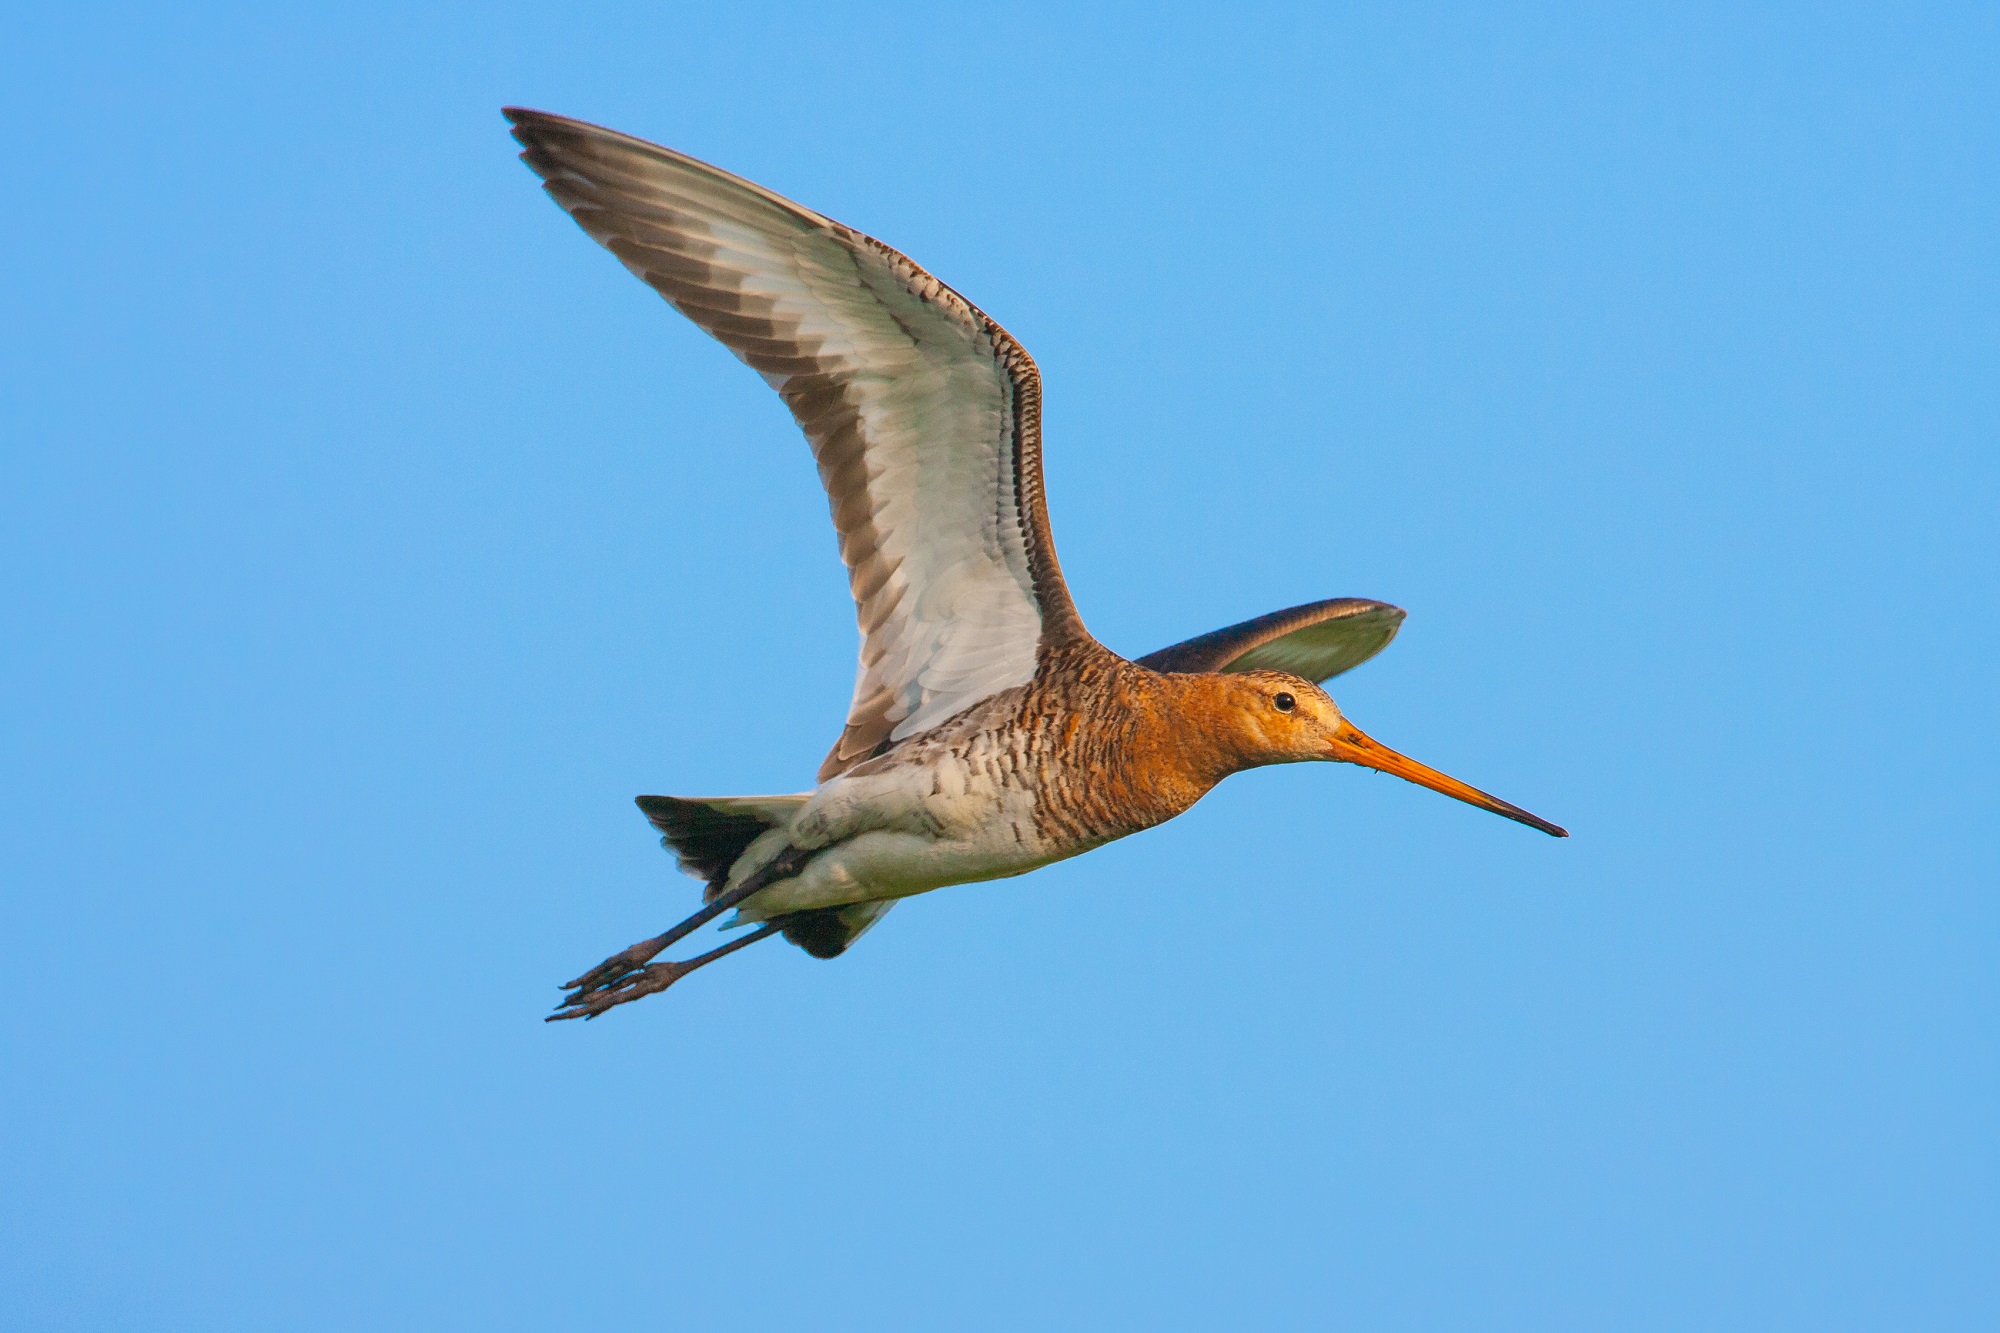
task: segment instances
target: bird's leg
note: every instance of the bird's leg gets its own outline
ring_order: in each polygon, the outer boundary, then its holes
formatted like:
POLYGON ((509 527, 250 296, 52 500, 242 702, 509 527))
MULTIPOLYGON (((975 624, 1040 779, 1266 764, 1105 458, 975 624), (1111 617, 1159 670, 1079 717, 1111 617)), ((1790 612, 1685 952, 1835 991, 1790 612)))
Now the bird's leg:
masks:
POLYGON ((626 974, 614 983, 568 997, 544 1020, 549 1022, 577 1018, 592 1019, 613 1007, 663 990, 689 973, 784 929, 783 918, 765 924, 749 934, 690 959, 651 964, 626 974))
MULTIPOLYGON (((813 853, 792 847, 747 877, 742 884, 723 893, 661 935, 637 943, 613 955, 579 977, 563 984, 563 989, 573 991, 557 1008, 576 1012, 559 1012, 555 1017, 575 1017, 589 1009, 598 998, 620 990, 628 978, 638 973, 660 952, 769 885, 796 875, 813 853)), ((664 988, 681 974, 734 948, 763 937, 766 930, 690 963, 659 965, 668 969, 680 967, 683 971, 644 990, 609 1001, 604 1007, 664 988)), ((592 1017, 600 1008, 585 1014, 592 1017)))

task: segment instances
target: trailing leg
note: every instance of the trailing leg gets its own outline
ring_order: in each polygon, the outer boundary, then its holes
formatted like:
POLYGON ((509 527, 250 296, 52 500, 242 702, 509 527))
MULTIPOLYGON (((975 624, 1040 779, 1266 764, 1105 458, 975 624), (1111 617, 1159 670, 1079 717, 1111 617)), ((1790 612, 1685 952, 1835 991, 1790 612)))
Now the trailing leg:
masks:
MULTIPOLYGON (((796 849, 789 849, 748 877, 742 884, 717 896, 692 915, 659 936, 639 942, 612 956, 581 976, 563 984, 564 989, 576 992, 563 1000, 559 1008, 587 1007, 598 996, 618 989, 626 979, 641 971, 660 952, 770 885, 797 875, 813 853, 796 849)), ((653 988, 663 989, 672 979, 653 988)), ((750 938, 763 938, 764 931, 750 938)), ((558 1014, 562 1017, 572 1017, 576 1014, 558 1014)))

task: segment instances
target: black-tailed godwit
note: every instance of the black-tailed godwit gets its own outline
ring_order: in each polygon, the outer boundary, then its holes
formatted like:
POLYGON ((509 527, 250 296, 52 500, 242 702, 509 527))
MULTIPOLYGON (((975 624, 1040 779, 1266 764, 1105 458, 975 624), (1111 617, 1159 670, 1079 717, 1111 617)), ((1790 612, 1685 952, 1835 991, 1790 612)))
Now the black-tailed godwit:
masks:
POLYGON ((1087 633, 1060 573, 1043 498, 1039 373, 1025 350, 989 317, 894 249, 751 183, 681 154, 601 127, 529 110, 507 109, 525 161, 581 227, 778 391, 808 439, 828 496, 862 631, 858 680, 846 724, 808 792, 770 797, 637 798, 685 870, 705 881, 704 907, 670 930, 622 951, 569 984, 553 1018, 589 1017, 665 988, 694 969, 780 931, 817 958, 838 956, 901 898, 949 885, 1015 876, 1176 817, 1229 774, 1268 764, 1330 759, 1383 770, 1559 837, 1564 829, 1383 747, 1355 728, 1318 684, 1376 654, 1394 637, 1405 612, 1380 602, 1345 597, 1276 612, 1128 661, 1087 633), (685 962, 653 962, 664 949, 730 908, 756 930, 685 962))

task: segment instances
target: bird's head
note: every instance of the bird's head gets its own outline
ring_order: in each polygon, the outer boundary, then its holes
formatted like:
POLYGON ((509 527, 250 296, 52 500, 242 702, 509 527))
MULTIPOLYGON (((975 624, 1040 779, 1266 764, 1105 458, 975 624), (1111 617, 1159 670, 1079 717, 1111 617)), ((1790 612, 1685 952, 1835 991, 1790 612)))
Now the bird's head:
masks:
POLYGON ((1562 838, 1568 836, 1564 829, 1413 760, 1373 740, 1347 720, 1334 700, 1319 686, 1300 677, 1278 671, 1256 670, 1205 678, 1211 692, 1210 715, 1241 768, 1317 760, 1353 763, 1391 774, 1562 838))

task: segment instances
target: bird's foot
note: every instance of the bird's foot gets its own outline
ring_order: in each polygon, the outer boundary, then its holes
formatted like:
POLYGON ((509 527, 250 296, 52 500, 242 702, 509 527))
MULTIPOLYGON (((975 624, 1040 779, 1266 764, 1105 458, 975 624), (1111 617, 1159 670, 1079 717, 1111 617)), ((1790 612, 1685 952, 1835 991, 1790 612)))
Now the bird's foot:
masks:
POLYGON ((649 963, 675 937, 674 932, 631 946, 563 987, 573 992, 562 1000, 546 1021, 578 1018, 591 1019, 616 1006, 662 991, 686 974, 783 930, 785 921, 781 919, 764 924, 737 939, 688 960, 649 963))
POLYGON ((580 996, 614 988, 621 980, 637 973, 671 942, 671 931, 667 934, 641 941, 611 956, 579 977, 563 983, 563 989, 577 991, 580 996))
MULTIPOLYGON (((591 980, 634 951, 627 950, 581 978, 565 985, 574 992, 564 997, 545 1021, 554 1021, 577 1018, 592 1019, 617 1006, 664 990, 706 960, 671 961, 641 966, 626 966, 609 974, 607 980, 591 980)), ((645 946, 632 946, 635 951, 645 946)))

